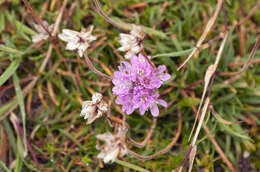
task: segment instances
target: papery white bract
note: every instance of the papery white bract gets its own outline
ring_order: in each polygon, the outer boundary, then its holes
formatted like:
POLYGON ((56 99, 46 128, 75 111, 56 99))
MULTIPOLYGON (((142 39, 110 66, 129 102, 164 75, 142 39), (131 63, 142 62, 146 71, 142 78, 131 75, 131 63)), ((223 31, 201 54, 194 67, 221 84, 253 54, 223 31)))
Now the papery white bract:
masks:
POLYGON ((145 35, 144 34, 141 27, 140 26, 132 25, 132 29, 130 33, 131 34, 125 34, 121 33, 120 36, 120 41, 121 46, 118 50, 125 52, 126 52, 125 57, 126 59, 130 59, 131 58, 137 54, 143 49, 142 40, 143 40, 145 35))
POLYGON ((93 26, 90 26, 90 29, 87 33, 83 28, 81 32, 79 32, 67 29, 63 29, 61 34, 58 35, 59 38, 64 41, 67 42, 66 49, 69 50, 78 50, 78 53, 80 57, 82 57, 84 52, 87 50, 90 45, 91 42, 97 39, 96 38, 96 37, 92 35, 91 34, 93 30, 93 26))
MULTIPOLYGON (((32 37, 32 42, 36 43, 42 40, 47 40, 49 36, 49 35, 40 24, 38 24, 34 23, 33 25, 37 32, 37 34, 33 36, 32 37)), ((42 22, 43 24, 50 33, 52 32, 53 28, 54 25, 52 24, 53 25, 49 25, 47 21, 44 21, 42 22)))
POLYGON ((127 154, 127 147, 125 142, 126 138, 127 128, 123 127, 124 126, 119 126, 118 128, 118 132, 115 134, 113 134, 109 132, 107 132, 103 134, 98 134, 96 137, 96 138, 105 142, 104 145, 103 149, 101 151, 96 158, 103 159, 104 163, 113 162, 114 162, 117 157, 122 157, 127 154))
POLYGON ((101 99, 103 98, 102 94, 98 93, 94 93, 92 97, 92 101, 84 101, 82 105, 82 110, 80 116, 82 116, 85 118, 83 119, 88 119, 88 121, 87 123, 89 124, 96 120, 96 119, 101 117, 103 114, 104 113, 108 111, 108 104, 103 100, 101 99))

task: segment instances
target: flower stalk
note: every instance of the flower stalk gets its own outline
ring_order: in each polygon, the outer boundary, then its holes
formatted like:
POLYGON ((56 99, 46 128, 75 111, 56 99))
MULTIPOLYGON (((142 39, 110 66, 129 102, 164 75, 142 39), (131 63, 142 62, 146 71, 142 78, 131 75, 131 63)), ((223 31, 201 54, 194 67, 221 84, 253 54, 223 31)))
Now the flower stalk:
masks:
POLYGON ((103 77, 109 80, 111 80, 113 79, 109 76, 103 73, 96 69, 90 60, 86 52, 83 53, 83 54, 85 58, 85 60, 87 64, 90 69, 91 70, 95 73, 98 74, 98 75, 103 77))

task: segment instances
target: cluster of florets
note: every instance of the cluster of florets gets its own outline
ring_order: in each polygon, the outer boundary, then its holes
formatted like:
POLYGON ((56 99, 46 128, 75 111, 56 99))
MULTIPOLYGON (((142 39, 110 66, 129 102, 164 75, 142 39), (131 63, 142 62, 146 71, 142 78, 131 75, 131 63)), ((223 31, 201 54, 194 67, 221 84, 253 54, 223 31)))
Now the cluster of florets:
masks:
POLYGON ((130 63, 125 61, 121 62, 120 66, 118 67, 119 71, 114 72, 114 77, 112 81, 115 86, 114 86, 112 90, 113 94, 117 96, 116 103, 122 105, 122 110, 129 114, 133 113, 133 111, 139 108, 141 116, 150 108, 151 114, 155 117, 159 115, 159 110, 157 104, 167 107, 167 103, 163 100, 159 98, 158 88, 160 88, 164 81, 170 80, 170 75, 165 73, 166 67, 163 65, 158 66, 156 69, 151 66, 143 56, 143 55, 139 54, 139 56, 135 56, 131 58, 130 63))

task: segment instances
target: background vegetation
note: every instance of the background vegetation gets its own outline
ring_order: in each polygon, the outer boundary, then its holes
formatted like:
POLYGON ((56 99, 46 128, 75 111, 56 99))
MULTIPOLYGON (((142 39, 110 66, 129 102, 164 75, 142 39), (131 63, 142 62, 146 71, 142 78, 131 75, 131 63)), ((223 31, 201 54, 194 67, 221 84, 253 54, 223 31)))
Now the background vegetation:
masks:
MULTIPOLYGON (((0 7, 0 146, 0 165, 3 170, 8 168, 14 171, 37 171, 37 163, 42 171, 132 171, 127 167, 117 163, 103 165, 97 159, 96 140, 95 135, 111 129, 105 119, 100 119, 90 126, 79 116, 82 101, 90 99, 92 93, 96 91, 104 93, 108 101, 113 99, 111 91, 112 84, 106 80, 99 77, 89 70, 84 60, 76 56, 76 53, 64 50, 65 44, 60 41, 50 50, 51 45, 50 41, 33 44, 30 37, 36 33, 32 26, 34 19, 21 0, 0 0, 0 7), (25 150, 21 129, 17 128, 16 119, 21 127, 26 129, 25 135, 28 139, 33 151, 25 150), (50 56, 46 66, 42 65, 49 54, 50 56), (22 156, 28 151, 27 157, 22 156)), ((112 17, 130 23, 140 24, 158 31, 148 33, 144 43, 146 52, 153 57, 152 61, 157 65, 165 64, 173 78, 168 82, 161 89, 161 95, 171 105, 158 117, 158 123, 153 136, 146 147, 141 149, 130 147, 140 154, 148 155, 165 147, 176 134, 178 126, 178 118, 177 111, 181 111, 182 121, 181 135, 174 147, 167 153, 152 160, 143 162, 137 159, 127 156, 121 159, 151 171, 170 171, 181 165, 189 148, 188 138, 194 122, 194 112, 198 106, 203 89, 203 81, 205 72, 210 64, 213 64, 221 41, 210 42, 210 46, 202 50, 194 56, 182 70, 177 71, 177 67, 183 62, 201 35, 209 19, 213 15, 217 2, 210 0, 145 0, 104 0, 102 3, 104 11, 112 17)), ((229 35, 223 51, 223 56, 218 67, 211 95, 211 102, 219 116, 208 113, 206 117, 205 123, 211 134, 206 134, 205 129, 200 132, 198 150, 194 165, 194 171, 226 171, 230 170, 226 163, 216 149, 215 141, 226 157, 238 171, 248 170, 259 171, 260 167, 260 138, 258 133, 260 109, 260 76, 259 59, 260 53, 259 48, 248 70, 238 75, 229 76, 228 72, 236 72, 245 64, 260 32, 260 3, 255 0, 238 1, 234 0, 225 0, 224 5, 226 15, 221 11, 205 42, 214 38, 224 31, 226 17, 229 35), (249 18, 245 18, 257 4, 258 8, 249 18), (245 22, 239 25, 234 25, 244 18, 245 22), (250 154, 248 158, 242 157, 245 152, 250 154)), ((98 39, 88 52, 96 67, 108 74, 112 73, 123 58, 121 53, 117 50, 120 31, 109 24, 92 9, 93 2, 86 0, 73 1, 69 0, 63 12, 60 29, 67 28, 76 30, 93 25, 98 39)), ((42 19, 47 20, 50 24, 55 22, 61 8, 63 1, 59 0, 30 0, 33 9, 42 19)), ((128 134, 137 140, 142 140, 148 131, 152 123, 152 116, 148 113, 142 116, 136 112, 128 117, 128 122, 131 128, 128 134)), ((112 113, 116 118, 120 118, 120 108, 111 101, 113 109, 112 113)))

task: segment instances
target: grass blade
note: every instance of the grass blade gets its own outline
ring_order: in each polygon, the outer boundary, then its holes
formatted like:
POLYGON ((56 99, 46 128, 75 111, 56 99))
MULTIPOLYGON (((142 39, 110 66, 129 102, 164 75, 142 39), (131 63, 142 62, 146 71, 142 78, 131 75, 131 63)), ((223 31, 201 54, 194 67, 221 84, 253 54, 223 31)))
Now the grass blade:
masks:
POLYGON ((123 161, 116 159, 115 162, 123 166, 127 167, 136 171, 143 172, 149 172, 149 171, 145 169, 130 163, 129 162, 123 161))
POLYGON ((11 172, 1 160, 0 161, 0 167, 6 171, 7 172, 11 172))
POLYGON ((24 100, 23 96, 22 91, 19 84, 19 79, 16 73, 14 73, 13 78, 15 90, 18 100, 18 103, 21 111, 22 117, 23 130, 24 134, 23 140, 25 149, 26 154, 27 153, 26 134, 26 116, 25 109, 24 100))
POLYGON ((14 73, 18 67, 21 61, 18 57, 17 59, 14 60, 8 67, 5 71, 0 77, 0 86, 2 86, 14 73))
POLYGON ((192 49, 189 49, 180 51, 169 53, 158 54, 152 57, 152 58, 163 57, 175 57, 187 55, 192 51, 192 49))

